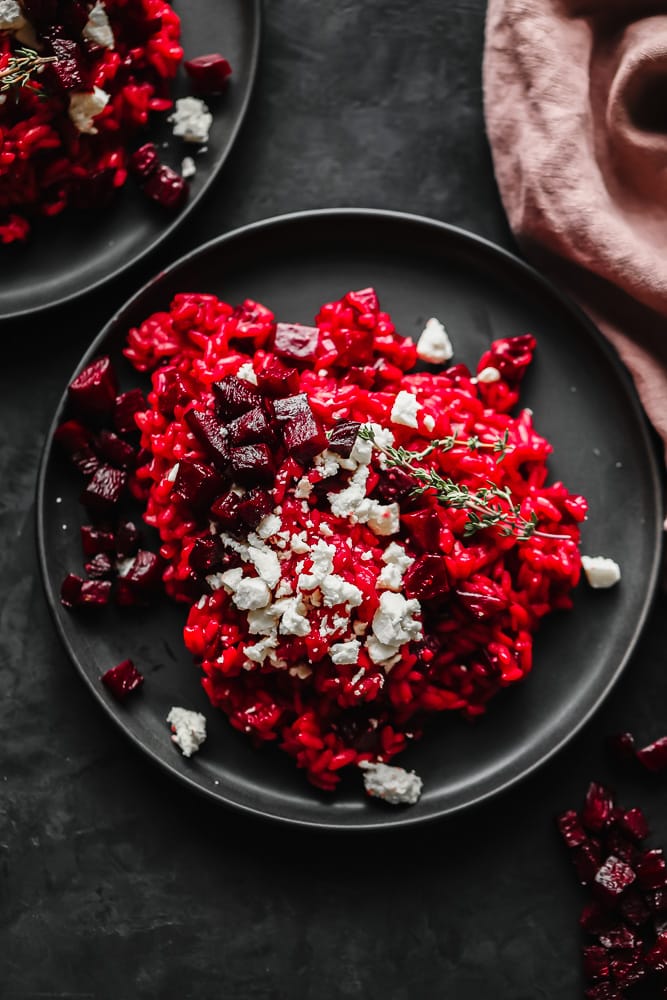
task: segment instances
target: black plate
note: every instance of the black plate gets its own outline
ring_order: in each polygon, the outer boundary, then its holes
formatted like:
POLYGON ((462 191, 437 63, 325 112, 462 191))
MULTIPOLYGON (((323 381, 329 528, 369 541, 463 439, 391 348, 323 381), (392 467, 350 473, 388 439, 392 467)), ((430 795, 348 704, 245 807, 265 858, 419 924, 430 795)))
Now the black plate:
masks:
MULTIPOLYGON (((255 78, 260 36, 261 0, 193 0, 185 4, 179 0, 173 4, 181 17, 182 43, 186 58, 217 51, 228 57, 234 71, 225 95, 205 99, 214 117, 206 150, 175 138, 164 114, 154 114, 145 137, 158 144, 161 160, 180 173, 182 158, 187 155, 195 160, 197 171, 190 181, 190 195, 183 209, 175 216, 148 201, 131 178, 110 205, 96 214, 68 212, 57 219, 37 220, 26 245, 13 245, 2 252, 2 277, 0 281, 0 319, 25 315, 62 303, 91 290, 114 277, 153 250, 176 229, 209 188, 229 154, 245 114, 255 78)), ((175 98, 193 93, 182 67, 172 88, 175 98)))
MULTIPOLYGON (((424 777, 424 796, 413 809, 395 809, 363 798, 359 777, 353 774, 335 798, 323 796, 309 786, 288 757, 276 750, 256 751, 208 703, 179 634, 186 610, 172 606, 140 614, 106 612, 94 620, 64 611, 58 603, 59 583, 67 571, 80 571, 78 480, 48 441, 40 473, 38 503, 40 557, 48 598, 62 637, 79 672, 110 715, 134 742, 174 775, 213 798, 263 816, 333 828, 358 828, 415 823, 462 809, 514 783, 552 755, 586 722, 620 675, 644 623, 656 582, 661 540, 661 502, 657 464, 630 380, 604 341, 582 314, 531 268, 486 241, 437 222, 386 212, 342 210, 306 213, 269 220, 219 238, 182 259, 138 293, 102 331, 80 364, 105 351, 117 356, 128 328, 167 304, 175 291, 211 291, 234 303, 248 296, 268 304, 281 319, 310 323, 320 305, 353 288, 374 285, 401 332, 416 336, 432 314, 446 323, 459 360, 474 363, 492 339, 531 331, 539 338, 537 356, 524 384, 523 403, 534 408, 536 427, 556 446, 550 473, 590 499, 590 517, 583 529, 583 551, 613 557, 622 565, 623 581, 615 590, 593 592, 582 584, 576 594, 576 610, 549 618, 537 638, 534 672, 524 683, 496 698, 487 716, 472 727, 456 717, 441 717, 400 762, 424 777), (164 718, 173 704, 204 711, 211 734, 201 753, 188 763, 171 745, 164 718), (143 693, 123 707, 109 697, 98 680, 102 671, 129 655, 148 674, 143 693)), ((137 375, 124 366, 126 385, 137 384, 137 375)), ((62 402, 53 425, 61 419, 62 402)))

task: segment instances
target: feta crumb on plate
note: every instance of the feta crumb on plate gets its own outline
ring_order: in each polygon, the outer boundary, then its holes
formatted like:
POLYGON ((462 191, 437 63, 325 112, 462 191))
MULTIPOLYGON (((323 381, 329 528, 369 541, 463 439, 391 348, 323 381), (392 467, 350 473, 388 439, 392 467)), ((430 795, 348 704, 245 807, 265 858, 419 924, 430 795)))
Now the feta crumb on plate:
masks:
POLYGON ((195 753, 206 739, 206 719, 201 713, 174 706, 170 711, 166 720, 172 727, 172 741, 181 749, 182 755, 189 758, 195 753))
POLYGON ((187 142, 196 143, 206 143, 213 118, 204 101, 193 97, 184 97, 176 100, 175 109, 168 119, 173 125, 173 134, 187 142))
POLYGON ((88 14, 88 19, 82 31, 83 38, 106 49, 114 49, 115 40, 104 4, 98 0, 88 14))
POLYGON ((181 174, 184 179, 188 179, 192 177, 196 174, 196 166, 194 160, 190 157, 185 156, 183 159, 181 165, 181 174))
POLYGON ((77 129, 81 133, 94 135, 99 133, 92 120, 106 107, 110 99, 109 94, 100 88, 95 86, 92 92, 74 92, 70 94, 68 113, 70 118, 77 129))
POLYGON ((417 354, 420 359, 429 363, 440 364, 450 360, 453 356, 453 347, 444 326, 434 317, 428 320, 417 343, 417 354))
POLYGON ((581 563, 589 585, 594 589, 605 589, 613 586, 621 580, 621 573, 620 566, 612 559, 601 556, 590 557, 585 555, 581 557, 581 563))
POLYGON ((397 395, 391 411, 390 418, 393 423, 414 428, 418 428, 417 417, 418 410, 421 409, 421 405, 413 394, 401 389, 397 395))
POLYGON ((367 761, 359 762, 359 766, 364 772, 364 784, 367 792, 370 796, 379 798, 392 805, 408 804, 413 805, 419 800, 423 785, 421 778, 414 771, 409 772, 400 767, 367 761))

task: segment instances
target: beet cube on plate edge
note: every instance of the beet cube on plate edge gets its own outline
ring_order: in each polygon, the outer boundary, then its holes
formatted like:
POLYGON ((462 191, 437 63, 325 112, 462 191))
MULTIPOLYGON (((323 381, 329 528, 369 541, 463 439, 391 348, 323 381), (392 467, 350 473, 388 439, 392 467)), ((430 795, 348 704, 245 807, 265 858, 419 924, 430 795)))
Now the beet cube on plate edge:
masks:
POLYGON ((131 659, 127 659, 106 671, 101 678, 102 682, 118 700, 123 700, 133 691, 140 687, 144 681, 144 677, 137 669, 131 659))

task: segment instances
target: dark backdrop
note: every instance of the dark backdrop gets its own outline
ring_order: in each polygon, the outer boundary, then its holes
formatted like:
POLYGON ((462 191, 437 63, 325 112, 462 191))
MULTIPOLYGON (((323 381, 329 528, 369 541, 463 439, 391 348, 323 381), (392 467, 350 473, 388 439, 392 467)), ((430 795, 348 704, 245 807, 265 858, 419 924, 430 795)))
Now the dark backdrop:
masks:
POLYGON ((34 548, 34 486, 39 455, 52 410, 80 354, 111 313, 161 265, 225 229, 281 212, 324 206, 355 205, 400 209, 444 219, 512 247, 495 186, 482 118, 481 72, 484 0, 268 0, 257 90, 236 150, 209 198, 159 254, 91 298, 32 321, 2 325, 0 418, 0 996, 13 1000, 42 997, 306 1000, 345 998, 417 1000, 572 1000, 580 995, 577 919, 581 896, 553 829, 554 812, 579 801, 591 776, 613 781, 628 804, 644 803, 658 842, 667 842, 667 803, 662 784, 621 774, 606 757, 604 739, 617 728, 633 728, 648 738, 667 729, 666 602, 661 596, 625 677, 593 722, 556 760, 512 792, 468 815, 398 835, 328 836, 260 824, 215 807, 170 782, 125 741, 87 693, 58 644, 38 579, 34 548))

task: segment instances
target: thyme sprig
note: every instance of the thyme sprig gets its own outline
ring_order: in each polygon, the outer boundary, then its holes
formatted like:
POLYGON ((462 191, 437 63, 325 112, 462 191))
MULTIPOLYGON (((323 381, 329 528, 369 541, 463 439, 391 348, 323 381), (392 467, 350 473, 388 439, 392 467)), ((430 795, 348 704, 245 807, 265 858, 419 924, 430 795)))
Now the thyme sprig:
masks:
POLYGON ((522 515, 509 487, 502 488, 488 479, 487 485, 473 491, 466 485, 457 483, 450 477, 445 477, 432 468, 426 469, 417 464, 435 451, 449 451, 456 445, 466 445, 471 452, 485 447, 500 455, 497 461, 501 462, 509 448, 507 431, 494 442, 480 442, 476 435, 465 440, 453 436, 435 440, 422 451, 414 451, 401 447, 386 446, 378 444, 373 426, 365 425, 359 429, 359 437, 370 442, 387 457, 387 465, 398 468, 412 476, 416 481, 413 496, 433 490, 440 503, 448 507, 466 511, 468 519, 464 529, 464 537, 470 537, 482 529, 501 526, 501 534, 506 537, 514 536, 521 542, 536 536, 554 539, 568 540, 571 536, 553 534, 538 530, 538 517, 534 511, 528 519, 522 515))
POLYGON ((5 92, 15 88, 19 88, 34 85, 34 77, 42 72, 45 65, 57 61, 55 56, 40 56, 35 50, 25 47, 17 49, 10 57, 8 62, 0 71, 0 92, 5 92))

